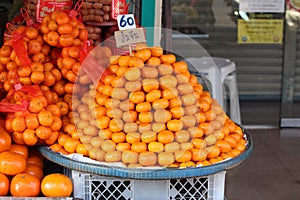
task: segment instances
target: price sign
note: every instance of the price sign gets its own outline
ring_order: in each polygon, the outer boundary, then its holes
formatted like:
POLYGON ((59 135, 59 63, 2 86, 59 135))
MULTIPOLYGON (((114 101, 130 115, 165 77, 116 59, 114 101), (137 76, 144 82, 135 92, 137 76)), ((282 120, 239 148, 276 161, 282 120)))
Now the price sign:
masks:
POLYGON ((143 28, 134 28, 136 29, 132 29, 117 31, 115 31, 115 35, 116 43, 117 47, 119 47, 132 44, 141 43, 145 42, 145 36, 143 28))
POLYGON ((117 17, 117 21, 119 29, 120 30, 124 30, 136 28, 136 24, 135 22, 134 15, 132 14, 128 14, 124 15, 118 15, 117 17))

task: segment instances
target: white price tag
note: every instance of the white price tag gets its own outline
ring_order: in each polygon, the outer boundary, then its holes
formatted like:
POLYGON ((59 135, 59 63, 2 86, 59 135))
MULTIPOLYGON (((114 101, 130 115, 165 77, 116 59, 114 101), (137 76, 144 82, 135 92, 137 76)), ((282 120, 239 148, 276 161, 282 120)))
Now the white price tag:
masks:
POLYGON ((117 21, 119 30, 124 30, 136 28, 136 24, 135 22, 134 15, 132 14, 126 14, 124 15, 118 15, 117 17, 117 21))
POLYGON ((116 43, 117 47, 139 43, 142 43, 146 41, 145 38, 145 34, 143 28, 137 28, 128 30, 115 31, 114 35, 115 34, 116 43))

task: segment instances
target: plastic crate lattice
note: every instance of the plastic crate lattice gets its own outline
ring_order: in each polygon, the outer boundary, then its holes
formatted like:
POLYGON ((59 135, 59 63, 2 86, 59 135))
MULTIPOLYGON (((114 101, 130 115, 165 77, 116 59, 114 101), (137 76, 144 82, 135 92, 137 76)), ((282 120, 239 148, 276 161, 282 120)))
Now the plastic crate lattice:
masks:
POLYGON ((193 200, 191 199, 200 200, 206 200, 208 195, 208 178, 206 177, 200 177, 202 178, 196 177, 198 178, 180 179, 174 179, 170 180, 170 200, 175 200, 186 199, 193 200))
POLYGON ((102 176, 80 172, 72 169, 70 174, 68 171, 67 174, 72 176, 74 183, 74 198, 81 198, 85 200, 96 200, 100 199, 115 200, 142 200, 149 199, 190 200, 224 200, 224 192, 225 172, 221 172, 210 176, 188 178, 164 180, 145 180, 127 179, 112 177, 102 176))

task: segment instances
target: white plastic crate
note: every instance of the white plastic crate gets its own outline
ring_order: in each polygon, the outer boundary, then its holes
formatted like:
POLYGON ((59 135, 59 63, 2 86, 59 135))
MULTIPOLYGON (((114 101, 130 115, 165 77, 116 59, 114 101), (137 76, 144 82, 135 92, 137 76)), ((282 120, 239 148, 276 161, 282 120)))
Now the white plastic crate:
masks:
POLYGON ((88 200, 108 199, 111 200, 164 200, 224 200, 225 171, 214 174, 209 176, 189 178, 165 180, 147 180, 127 179, 103 176, 95 175, 73 170, 68 172, 72 178, 74 184, 73 197, 88 200))

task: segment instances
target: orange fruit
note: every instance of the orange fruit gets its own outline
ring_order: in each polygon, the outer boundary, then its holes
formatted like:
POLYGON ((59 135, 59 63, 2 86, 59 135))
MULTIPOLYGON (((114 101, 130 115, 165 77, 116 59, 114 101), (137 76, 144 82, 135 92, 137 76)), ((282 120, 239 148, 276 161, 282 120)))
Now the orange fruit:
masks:
POLYGON ((156 47, 152 47, 150 48, 151 52, 151 55, 155 57, 159 57, 163 55, 163 49, 161 47, 157 46, 158 47, 154 46, 156 47))
POLYGON ((230 151, 231 149, 231 144, 228 142, 224 140, 217 140, 215 144, 215 145, 219 147, 222 153, 225 153, 230 151))
POLYGON ((100 161, 104 161, 105 152, 101 150, 98 149, 100 148, 90 148, 88 154, 89 152, 88 156, 92 159, 94 159, 100 161))
POLYGON ((134 164, 138 162, 139 154, 136 152, 134 152, 130 150, 124 150, 122 153, 122 162, 126 164, 134 164))
POLYGON ((119 151, 108 151, 110 152, 106 152, 104 158, 105 162, 117 162, 121 161, 122 157, 122 153, 119 151))
POLYGON ((138 126, 137 123, 131 122, 127 122, 129 123, 125 123, 123 129, 124 132, 127 133, 132 132, 136 132, 138 130, 138 126))
POLYGON ((190 161, 192 158, 192 154, 190 150, 179 150, 175 152, 175 159, 176 161, 181 163, 190 161))
MULTIPOLYGON (((125 89, 129 92, 140 91, 142 87, 142 85, 140 81, 141 80, 138 80, 134 81, 127 81, 125 84, 125 89)), ((118 82, 114 83, 114 82, 110 83, 112 84, 112 86, 116 88, 118 85, 119 87, 118 82)))
POLYGON ((28 109, 30 112, 37 113, 41 111, 44 107, 44 105, 41 99, 37 97, 33 97, 33 99, 32 97, 29 103, 28 109))
POLYGON ((153 67, 150 67, 146 66, 141 69, 141 74, 144 79, 142 80, 149 79, 153 79, 157 80, 155 79, 158 75, 158 71, 157 68, 153 67))
POLYGON ((13 142, 17 144, 21 144, 24 145, 25 143, 23 139, 23 133, 15 132, 13 132, 11 136, 13 142))
POLYGON ((144 131, 146 132, 142 132, 141 137, 141 141, 145 143, 155 142, 157 138, 157 134, 155 132, 151 131, 144 131))
POLYGON ((49 136, 51 137, 49 137, 45 140, 44 141, 46 145, 51 145, 55 143, 56 142, 59 135, 59 132, 57 131, 53 131, 51 135, 49 136))
POLYGON ((35 130, 33 129, 35 129, 39 126, 39 122, 36 114, 30 113, 26 115, 25 118, 26 127, 29 129, 35 130))
POLYGON ((139 58, 142 59, 143 62, 146 62, 151 56, 151 50, 148 48, 143 48, 145 49, 138 50, 135 54, 134 56, 139 58))
POLYGON ((142 59, 135 57, 130 57, 128 65, 130 68, 139 67, 137 68, 142 68, 144 65, 144 63, 142 59))
POLYGON ((192 154, 192 161, 197 162, 203 161, 206 160, 207 156, 207 151, 206 153, 205 149, 202 149, 194 148, 191 150, 192 154))
POLYGON ((207 153, 207 158, 215 158, 219 156, 221 152, 221 151, 220 147, 213 145, 215 146, 206 147, 207 152, 208 154, 207 153))
POLYGON ((188 69, 188 64, 187 66, 186 62, 182 61, 177 61, 179 62, 176 62, 172 64, 174 69, 177 73, 182 73, 180 74, 186 73, 188 69))
POLYGON ((176 62, 176 58, 175 55, 171 54, 165 54, 161 56, 160 55, 161 62, 165 64, 172 64, 176 62))
POLYGON ((181 148, 179 143, 177 142, 171 142, 173 143, 165 144, 165 152, 172 152, 173 153, 177 151, 181 148))
POLYGON ((5 174, 1 173, 0 174, 0 196, 6 196, 8 194, 10 186, 10 183, 8 178, 5 174))
POLYGON ((136 106, 136 111, 139 112, 147 112, 151 110, 151 104, 148 102, 140 102, 142 103, 138 103, 136 106))
POLYGON ((161 64, 158 66, 158 70, 159 74, 163 76, 164 75, 171 75, 173 72, 173 68, 171 64, 169 64, 163 63, 165 64, 161 64))
POLYGON ((153 123, 151 124, 152 126, 152 131, 156 132, 157 133, 161 131, 166 130, 166 126, 165 123, 153 123))
POLYGON ((65 152, 66 151, 69 153, 75 153, 76 151, 77 145, 81 143, 80 142, 78 139, 74 139, 70 137, 66 139, 64 145, 65 152))
POLYGON ((131 149, 131 145, 130 144, 126 142, 127 143, 118 143, 116 146, 116 150, 122 152, 126 150, 130 150, 131 149))
POLYGON ((52 130, 48 127, 43 126, 39 126, 36 130, 36 134, 38 137, 39 138, 44 140, 48 139, 51 135, 52 134, 52 130))
POLYGON ((131 144, 138 142, 140 142, 141 138, 141 137, 140 133, 136 132, 130 132, 132 133, 127 133, 126 136, 126 141, 131 144))
POLYGON ((118 133, 113 133, 111 136, 111 140, 116 143, 122 143, 126 140, 126 136, 124 132, 116 132, 118 133))
POLYGON ((196 138, 192 140, 193 147, 198 149, 202 149, 206 147, 206 143, 203 139, 197 138, 196 138))
POLYGON ((146 64, 150 66, 154 66, 153 67, 157 66, 161 64, 161 60, 159 58, 155 57, 151 57, 147 60, 146 64))
POLYGON ((30 155, 27 160, 27 164, 33 164, 38 166, 42 169, 44 165, 43 161, 43 157, 40 155, 30 155))
POLYGON ((156 165, 157 161, 157 157, 155 153, 153 152, 143 152, 139 154, 139 156, 138 160, 141 165, 146 166, 152 166, 156 165))
POLYGON ((162 152, 164 149, 164 145, 162 143, 158 142, 150 142, 148 145, 148 150, 151 152, 162 152))
POLYGON ((129 96, 129 100, 134 103, 136 104, 144 102, 145 98, 145 93, 141 91, 136 91, 138 92, 132 92, 129 96))
POLYGON ((38 117, 39 123, 43 126, 48 126, 52 125, 54 118, 51 112, 47 110, 43 110, 38 113, 38 117))
POLYGON ((36 135, 35 130, 26 129, 25 131, 24 129, 23 136, 23 140, 26 145, 31 146, 35 145, 38 141, 38 137, 36 135))
POLYGON ((108 128, 110 123, 110 118, 106 116, 100 116, 97 120, 96 124, 98 128, 102 130, 108 128))
POLYGON ((57 173, 51 173, 53 174, 46 175, 43 179, 41 183, 41 191, 45 197, 70 197, 73 191, 73 184, 71 179, 67 176, 63 174, 57 173))
POLYGON ((155 111, 154 114, 154 121, 158 123, 166 123, 170 121, 172 117, 172 115, 170 111, 161 109, 159 109, 155 111))
POLYGON ((116 147, 116 143, 115 143, 111 140, 106 140, 102 142, 101 145, 101 149, 106 152, 115 151, 116 147))
POLYGON ((9 149, 10 152, 14 152, 19 154, 23 156, 26 160, 28 159, 29 151, 27 146, 26 145, 12 144, 10 148, 9 149))
POLYGON ((113 132, 109 129, 102 129, 104 130, 99 130, 98 134, 100 138, 105 139, 111 139, 112 133, 113 132))
POLYGON ((149 92, 146 94, 146 100, 147 102, 151 102, 151 103, 161 98, 162 95, 160 90, 153 90, 149 92))
POLYGON ((13 175, 11 176, 24 172, 26 169, 26 158, 20 154, 15 152, 9 151, 5 151, 0 153, 0 157, 1 161, 0 166, 0 173, 2 173, 6 175, 13 175))
POLYGON ((164 166, 168 166, 174 163, 175 162, 175 158, 173 153, 169 152, 160 152, 159 154, 158 152, 157 160, 159 165, 164 166))
POLYGON ((236 147, 236 149, 242 152, 244 151, 246 147, 245 144, 241 143, 238 143, 236 147))
POLYGON ((185 109, 183 107, 179 106, 177 107, 172 107, 170 110, 171 113, 172 115, 173 120, 175 118, 180 119, 185 113, 185 109))
POLYGON ((1 152, 8 150, 11 146, 12 140, 10 135, 4 131, 1 131, 0 136, 0 152, 1 152))
POLYGON ((150 91, 159 89, 159 83, 157 79, 150 79, 146 78, 148 79, 143 79, 142 82, 142 86, 144 91, 146 92, 150 92, 150 91))
POLYGON ((137 117, 137 112, 135 111, 125 111, 127 112, 123 112, 122 117, 123 121, 126 122, 132 122, 136 121, 137 117))
POLYGON ((130 81, 134 81, 141 77, 141 72, 139 68, 135 67, 131 68, 129 68, 125 73, 124 75, 127 80, 130 81))
POLYGON ((10 186, 10 192, 12 196, 25 197, 23 196, 31 197, 35 197, 39 195, 41 187, 40 179, 37 177, 33 175, 26 173, 22 173, 18 174, 12 178, 10 186))
POLYGON ((169 105, 169 101, 166 99, 157 99, 159 100, 155 100, 152 104, 152 106, 155 110, 162 109, 166 109, 169 105))
POLYGON ((238 133, 231 133, 230 136, 232 137, 237 141, 241 140, 242 139, 242 135, 238 133))
POLYGON ((12 119, 11 126, 13 130, 13 131, 18 132, 23 132, 26 128, 25 118, 23 117, 14 117, 16 118, 12 119))
POLYGON ((147 144, 143 142, 134 142, 136 143, 132 143, 131 148, 132 151, 139 153, 147 151, 147 144))
POLYGON ((191 115, 186 115, 182 117, 181 120, 183 124, 183 126, 187 128, 194 127, 198 126, 197 120, 195 116, 191 115))
POLYGON ((230 152, 234 158, 235 157, 236 157, 242 153, 243 152, 236 148, 232 149, 230 152))
POLYGON ((173 132, 172 132, 168 130, 164 130, 164 131, 159 132, 157 136, 158 143, 159 142, 163 144, 167 144, 173 142, 174 138, 174 136, 173 132))
POLYGON ((183 124, 181 120, 174 119, 167 122, 167 127, 170 131, 174 131, 175 132, 181 130, 183 128, 183 124))
POLYGON ((151 123, 153 119, 153 115, 152 112, 141 112, 138 116, 139 121, 142 123, 151 123))
POLYGON ((27 164, 27 167, 25 173, 27 173, 33 175, 37 177, 38 177, 41 181, 44 176, 43 170, 40 166, 33 164, 27 164))
POLYGON ((190 131, 191 138, 202 138, 203 134, 204 134, 202 129, 198 127, 192 127, 188 128, 189 133, 190 131))
POLYGON ((185 143, 180 143, 180 148, 183 150, 189 150, 193 149, 193 145, 192 142, 183 142, 185 143))
POLYGON ((111 119, 109 123, 109 129, 113 132, 121 132, 119 131, 123 130, 124 124, 122 120, 121 119, 117 119, 113 118, 115 119, 111 119))
POLYGON ((231 135, 227 135, 222 139, 225 141, 229 143, 232 148, 235 148, 237 146, 237 142, 234 137, 231 136, 231 135))
POLYGON ((172 75, 164 75, 166 76, 162 76, 159 80, 160 86, 162 89, 166 89, 175 88, 177 85, 177 81, 176 77, 175 77, 172 75))

